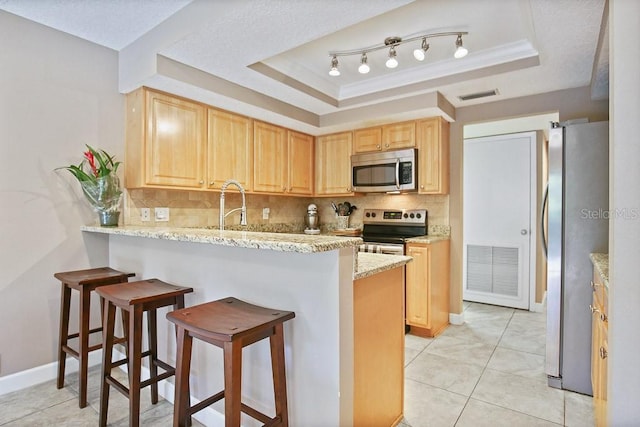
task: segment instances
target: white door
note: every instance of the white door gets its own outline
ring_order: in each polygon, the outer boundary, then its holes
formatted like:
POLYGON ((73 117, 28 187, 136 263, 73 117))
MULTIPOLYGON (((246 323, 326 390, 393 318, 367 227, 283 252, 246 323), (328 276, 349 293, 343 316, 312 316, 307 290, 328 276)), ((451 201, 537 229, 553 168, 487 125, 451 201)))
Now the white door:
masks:
POLYGON ((521 133, 464 140, 464 181, 463 214, 464 251, 463 256, 463 300, 473 301, 524 309, 529 309, 531 285, 535 286, 535 278, 531 279, 530 275, 535 273, 535 250, 531 249, 535 241, 535 183, 535 160, 536 132, 521 133))

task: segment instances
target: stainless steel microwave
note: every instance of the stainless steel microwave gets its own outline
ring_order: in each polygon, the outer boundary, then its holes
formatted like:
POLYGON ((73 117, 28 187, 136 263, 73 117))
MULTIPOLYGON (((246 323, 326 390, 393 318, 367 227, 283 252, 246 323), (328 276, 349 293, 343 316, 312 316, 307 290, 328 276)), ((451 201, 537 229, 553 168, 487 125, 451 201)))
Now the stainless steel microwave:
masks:
POLYGON ((399 150, 371 153, 356 154, 351 156, 351 174, 353 191, 358 192, 405 192, 417 190, 417 149, 404 149, 399 150))

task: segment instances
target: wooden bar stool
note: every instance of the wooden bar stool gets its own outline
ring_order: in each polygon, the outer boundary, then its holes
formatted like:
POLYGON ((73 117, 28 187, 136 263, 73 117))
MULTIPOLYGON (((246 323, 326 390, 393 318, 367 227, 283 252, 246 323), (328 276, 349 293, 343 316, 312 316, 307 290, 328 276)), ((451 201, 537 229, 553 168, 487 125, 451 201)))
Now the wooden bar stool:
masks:
POLYGON ((171 285, 156 279, 130 282, 127 286, 102 286, 95 291, 104 299, 104 310, 103 357, 100 403, 99 426, 106 426, 109 396, 109 384, 129 399, 129 427, 139 426, 140 402, 140 392, 142 388, 151 385, 151 400, 154 405, 158 400, 158 382, 175 374, 175 368, 158 359, 157 352, 157 308, 171 306, 175 309, 184 308, 184 294, 194 292, 192 288, 171 285), (128 357, 113 363, 112 356, 114 341, 115 307, 121 308, 126 315, 128 326, 128 357), (110 376, 112 368, 128 363, 129 388, 110 376), (144 312, 147 312, 148 350, 142 352, 142 325, 144 312), (142 357, 149 357, 150 379, 141 382, 142 357), (162 368, 165 372, 158 375, 158 367, 162 368))
POLYGON ((177 351, 174 410, 174 427, 186 427, 190 425, 191 415, 220 400, 225 397, 225 427, 240 427, 241 411, 269 426, 288 426, 283 323, 295 317, 294 312, 271 309, 249 304, 235 298, 231 297, 167 313, 167 319, 176 324, 177 330, 177 351), (275 402, 275 417, 272 418, 241 402, 242 348, 269 337, 270 343, 275 402), (224 379, 225 389, 193 406, 190 402, 189 377, 193 336, 223 349, 224 355, 224 379))
MULTIPOLYGON (((79 407, 84 408, 87 404, 87 385, 88 353, 102 347, 101 343, 89 347, 89 335, 103 330, 102 326, 94 329, 90 329, 90 300, 91 292, 102 286, 128 282, 129 277, 135 276, 135 273, 124 273, 107 267, 55 273, 54 277, 61 281, 61 294, 60 327, 58 346, 58 362, 57 389, 64 388, 64 381, 67 353, 79 361, 79 407), (78 333, 69 334, 69 325, 71 290, 79 290, 79 329, 78 333), (68 340, 79 337, 78 350, 69 347, 68 340)), ((123 338, 116 341, 122 342, 123 338)))

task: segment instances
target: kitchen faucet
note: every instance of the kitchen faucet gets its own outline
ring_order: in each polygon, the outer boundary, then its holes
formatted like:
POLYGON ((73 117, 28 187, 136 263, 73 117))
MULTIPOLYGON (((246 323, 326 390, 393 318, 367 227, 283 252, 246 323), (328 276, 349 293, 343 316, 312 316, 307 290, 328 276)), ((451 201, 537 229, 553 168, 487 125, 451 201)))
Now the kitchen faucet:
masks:
POLYGON ((234 212, 240 210, 240 225, 245 226, 247 225, 245 195, 245 191, 242 185, 237 181, 233 179, 229 179, 222 184, 221 190, 220 197, 220 201, 219 228, 220 230, 224 230, 225 221, 225 217, 234 212), (227 187, 232 184, 234 185, 240 190, 242 197, 242 207, 231 210, 225 214, 224 212, 225 206, 225 191, 227 187))

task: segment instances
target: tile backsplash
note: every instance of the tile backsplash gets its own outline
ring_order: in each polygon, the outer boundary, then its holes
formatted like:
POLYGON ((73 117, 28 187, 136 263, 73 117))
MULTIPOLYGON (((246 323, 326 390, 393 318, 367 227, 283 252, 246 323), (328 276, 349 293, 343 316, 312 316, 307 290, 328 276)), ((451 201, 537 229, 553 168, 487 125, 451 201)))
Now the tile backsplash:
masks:
MULTIPOLYGON (((320 225, 323 230, 335 229, 337 218, 331 206, 332 201, 337 204, 347 201, 358 208, 350 216, 350 227, 362 227, 363 209, 387 209, 391 208, 404 209, 428 209, 429 234, 449 234, 449 195, 429 195, 407 194, 397 195, 373 194, 351 197, 319 198, 246 194, 247 218, 250 229, 266 229, 300 231, 304 228, 304 218, 309 204, 314 203, 318 206, 320 225), (263 219, 263 208, 270 208, 269 219, 263 219)), ((219 215, 219 192, 148 189, 132 189, 125 191, 124 224, 131 225, 186 227, 217 227, 219 215), (153 209, 157 207, 169 207, 171 219, 167 222, 155 222, 153 209), (140 208, 151 208, 151 221, 141 222, 140 208)), ((234 191, 226 191, 225 196, 226 211, 241 206, 241 195, 234 191)), ((239 212, 226 217, 226 226, 231 227, 239 224, 239 212)))

